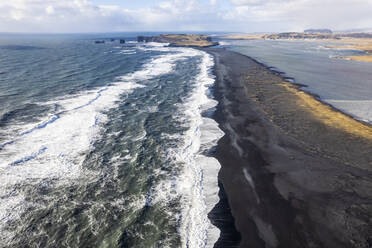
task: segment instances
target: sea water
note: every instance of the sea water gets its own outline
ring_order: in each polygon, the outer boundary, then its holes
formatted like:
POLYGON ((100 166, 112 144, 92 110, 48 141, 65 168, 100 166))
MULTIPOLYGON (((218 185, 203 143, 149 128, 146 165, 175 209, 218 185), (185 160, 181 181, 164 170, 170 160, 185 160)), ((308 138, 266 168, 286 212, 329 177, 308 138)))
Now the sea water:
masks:
POLYGON ((207 215, 218 201, 217 175, 220 165, 212 154, 218 140, 223 134, 211 117, 217 103, 212 96, 211 87, 214 83, 212 72, 213 58, 205 52, 190 48, 170 48, 158 43, 139 44, 128 34, 126 46, 108 38, 104 44, 95 44, 94 40, 102 37, 78 35, 73 36, 61 35, 48 36, 0 35, 0 247, 22 247, 31 245, 37 247, 212 247, 219 235, 218 229, 212 225, 207 215))
POLYGON ((319 96, 322 100, 340 110, 352 116, 357 119, 367 122, 372 123, 372 63, 354 61, 343 59, 343 57, 358 55, 366 55, 364 51, 334 48, 343 44, 317 41, 289 40, 224 40, 223 46, 234 51, 244 54, 253 58, 277 71, 283 72, 285 76, 292 77, 295 82, 306 86, 303 89, 319 96))

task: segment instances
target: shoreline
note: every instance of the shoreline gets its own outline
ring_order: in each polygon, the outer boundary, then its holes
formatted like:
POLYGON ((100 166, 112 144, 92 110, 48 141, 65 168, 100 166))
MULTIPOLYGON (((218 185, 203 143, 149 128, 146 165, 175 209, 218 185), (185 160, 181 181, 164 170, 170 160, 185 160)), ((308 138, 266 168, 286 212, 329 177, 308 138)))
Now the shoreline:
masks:
POLYGON ((283 71, 278 70, 278 68, 270 66, 262 62, 261 62, 254 58, 247 56, 248 58, 252 60, 266 69, 271 71, 272 73, 281 78, 282 78, 283 82, 289 83, 289 84, 294 86, 295 87, 297 91, 302 92, 310 96, 316 101, 318 101, 324 105, 329 106, 334 111, 344 115, 364 125, 372 128, 372 123, 362 120, 353 115, 342 110, 325 101, 317 94, 306 90, 305 88, 309 87, 308 85, 295 82, 295 78, 287 76, 286 77, 286 72, 281 72, 283 71))
MULTIPOLYGON (((218 143, 216 156, 222 166, 218 177, 225 190, 237 230, 241 235, 240 247, 366 247, 372 243, 368 238, 372 233, 372 228, 368 225, 371 215, 372 204, 368 204, 372 198, 372 171, 371 156, 367 154, 372 146, 372 139, 365 139, 359 134, 350 134, 345 130, 336 128, 314 114, 312 109, 299 101, 303 95, 312 103, 317 102, 321 111, 326 108, 331 109, 328 115, 351 119, 350 117, 322 102, 315 96, 301 89, 302 85, 296 85, 289 82, 282 86, 284 79, 279 72, 273 72, 269 67, 246 56, 220 48, 202 49, 214 55, 216 81, 214 94, 219 103, 214 117, 226 134, 218 143), (347 149, 353 150, 348 154, 347 149)), ((371 130, 371 126, 352 118, 352 124, 358 123, 365 129, 371 130)), ((221 237, 225 234, 221 228, 221 237)))
POLYGON ((280 38, 268 39, 260 35, 235 35, 231 36, 221 37, 226 40, 261 40, 284 41, 294 41, 315 42, 319 42, 332 43, 335 45, 329 45, 325 47, 332 49, 355 50, 360 51, 365 53, 363 55, 339 56, 339 59, 349 60, 368 63, 372 63, 372 38, 362 38, 342 37, 338 38, 340 39, 334 38, 280 38), (339 43, 339 46, 334 44, 339 43))

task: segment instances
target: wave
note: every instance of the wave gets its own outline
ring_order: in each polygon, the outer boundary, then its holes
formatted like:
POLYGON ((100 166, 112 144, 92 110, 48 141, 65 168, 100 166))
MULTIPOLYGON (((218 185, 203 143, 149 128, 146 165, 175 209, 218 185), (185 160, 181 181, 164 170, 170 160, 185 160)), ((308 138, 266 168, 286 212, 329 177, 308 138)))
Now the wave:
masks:
POLYGON ((215 81, 211 71, 214 64, 212 56, 206 53, 202 52, 202 61, 200 65, 200 73, 196 79, 197 85, 192 95, 185 104, 187 114, 190 119, 190 124, 191 128, 187 131, 185 146, 183 149, 183 160, 187 161, 181 179, 181 186, 183 190, 183 199, 184 205, 182 211, 182 216, 187 217, 182 220, 181 231, 183 235, 183 242, 185 247, 213 247, 220 235, 219 229, 213 225, 208 218, 208 214, 219 201, 218 173, 220 169, 220 163, 213 157, 208 155, 209 151, 217 145, 217 141, 225 134, 219 128, 217 123, 212 119, 207 117, 203 117, 202 113, 217 106, 217 102, 208 96, 209 86, 213 85, 215 81))
POLYGON ((134 50, 132 49, 131 49, 124 49, 120 51, 119 54, 123 54, 130 55, 138 53, 134 50))
POLYGON ((232 44, 230 42, 224 41, 219 41, 219 45, 224 46, 229 46, 232 44))
POLYGON ((176 62, 184 57, 176 54, 167 54, 154 57, 139 70, 116 78, 116 80, 107 86, 82 92, 39 104, 44 105, 55 106, 56 112, 51 112, 46 119, 38 123, 31 123, 19 126, 15 125, 9 127, 8 133, 16 133, 0 144, 0 230, 2 234, 0 243, 5 243, 11 240, 13 234, 5 234, 4 227, 14 219, 19 217, 33 203, 26 200, 25 190, 18 190, 24 185, 35 188, 49 180, 60 185, 71 183, 84 176, 82 166, 87 154, 93 149, 95 141, 100 138, 100 133, 103 129, 103 125, 107 120, 106 111, 118 106, 119 102, 126 98, 126 94, 130 94, 137 88, 146 87, 139 82, 171 72, 176 62))
POLYGON ((138 43, 145 47, 166 47, 170 44, 168 43, 166 43, 152 42, 148 42, 144 43, 138 43))
MULTIPOLYGON (((166 151, 167 156, 173 159, 174 164, 182 164, 180 174, 172 175, 170 179, 161 181, 149 193, 146 197, 133 203, 133 208, 139 208, 144 205, 150 205, 159 202, 168 202, 173 199, 180 199, 181 211, 177 217, 183 247, 212 247, 219 237, 219 230, 213 226, 207 216, 211 210, 219 200, 218 173, 220 166, 216 159, 208 155, 211 150, 223 134, 215 121, 207 117, 203 117, 203 112, 214 108, 218 103, 210 97, 209 87, 214 84, 214 77, 211 72, 213 65, 213 58, 205 52, 189 48, 170 48, 163 45, 139 44, 137 49, 147 51, 166 52, 152 58, 139 70, 116 78, 114 82, 104 87, 94 89, 39 104, 49 106, 55 111, 42 121, 12 126, 11 135, 0 146, 0 211, 0 243, 7 243, 12 239, 13 233, 7 233, 4 227, 14 219, 19 219, 22 214, 31 207, 38 208, 37 203, 29 200, 23 188, 31 187, 36 189, 45 184, 57 185, 71 184, 86 177, 83 167, 87 155, 94 147, 95 142, 99 139, 107 119, 106 111, 115 107, 137 88, 145 87, 141 82, 174 71, 177 62, 193 57, 200 60, 198 75, 192 80, 193 91, 178 107, 187 128, 186 132, 179 134, 183 141, 178 146, 166 151)), ((141 132, 135 139, 142 139, 147 136, 146 132, 141 132)), ((135 156, 128 155, 125 159, 136 160, 135 156)), ((158 111, 155 107, 149 111, 158 111)))
POLYGON ((218 140, 225 134, 218 128, 218 124, 213 119, 203 116, 204 111, 212 109, 217 105, 218 102, 209 97, 209 87, 214 84, 214 77, 211 72, 211 70, 214 64, 213 59, 209 54, 195 49, 187 48, 152 47, 143 49, 159 51, 176 52, 171 56, 198 57, 201 59, 199 70, 199 74, 193 79, 194 83, 194 87, 191 95, 178 106, 180 115, 176 118, 186 123, 187 131, 180 135, 181 143, 175 148, 167 149, 166 154, 167 158, 173 161, 175 167, 178 164, 182 164, 180 173, 170 179, 161 181, 151 192, 144 204, 151 205, 161 202, 170 202, 175 199, 180 199, 181 207, 181 211, 178 215, 179 226, 179 230, 181 237, 182 247, 213 247, 219 236, 220 232, 218 228, 211 224, 208 218, 208 214, 219 201, 218 173, 220 168, 219 162, 213 157, 208 155, 208 152, 216 146, 218 140))

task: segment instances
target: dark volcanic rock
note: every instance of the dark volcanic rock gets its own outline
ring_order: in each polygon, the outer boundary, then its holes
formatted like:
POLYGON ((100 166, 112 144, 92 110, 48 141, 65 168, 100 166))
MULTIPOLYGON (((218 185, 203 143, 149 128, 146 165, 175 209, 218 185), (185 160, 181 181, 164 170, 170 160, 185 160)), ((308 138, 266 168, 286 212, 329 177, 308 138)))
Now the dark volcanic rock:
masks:
POLYGON ((169 46, 176 47, 208 47, 218 45, 218 43, 212 41, 212 38, 206 35, 198 35, 178 34, 167 34, 169 35, 149 36, 138 36, 137 39, 138 42, 152 42, 165 43, 169 43, 169 46))

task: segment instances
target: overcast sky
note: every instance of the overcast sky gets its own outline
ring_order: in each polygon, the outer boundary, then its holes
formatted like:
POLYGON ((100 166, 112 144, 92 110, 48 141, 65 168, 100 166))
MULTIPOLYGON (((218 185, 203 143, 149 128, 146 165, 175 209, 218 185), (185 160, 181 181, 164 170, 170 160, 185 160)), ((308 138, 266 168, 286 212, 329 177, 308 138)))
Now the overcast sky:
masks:
POLYGON ((0 0, 0 32, 70 33, 83 32, 153 31, 220 31, 243 32, 265 32, 298 31, 308 28, 329 28, 339 30, 363 28, 372 28, 372 0, 198 0, 65 0, 0 0))

